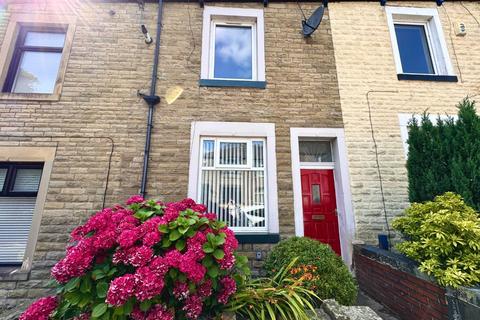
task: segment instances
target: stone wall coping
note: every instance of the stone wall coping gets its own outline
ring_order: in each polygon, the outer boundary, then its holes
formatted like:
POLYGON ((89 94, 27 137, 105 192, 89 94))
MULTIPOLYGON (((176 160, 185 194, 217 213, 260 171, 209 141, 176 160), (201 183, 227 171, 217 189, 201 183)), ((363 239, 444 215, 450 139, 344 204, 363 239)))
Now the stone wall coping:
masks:
MULTIPOLYGON (((399 253, 384 250, 374 246, 361 244, 354 244, 354 251, 362 255, 393 268, 407 273, 421 279, 442 287, 435 282, 434 278, 418 270, 418 263, 415 261, 399 253)), ((473 287, 462 287, 455 289, 449 288, 445 288, 448 295, 472 304, 475 305, 480 305, 480 285, 473 287)))
POLYGON ((418 263, 402 254, 391 251, 384 250, 374 246, 368 245, 364 245, 354 244, 354 250, 362 255, 381 263, 389 266, 393 268, 412 275, 423 280, 430 282, 436 285, 437 284, 434 278, 418 270, 418 263))

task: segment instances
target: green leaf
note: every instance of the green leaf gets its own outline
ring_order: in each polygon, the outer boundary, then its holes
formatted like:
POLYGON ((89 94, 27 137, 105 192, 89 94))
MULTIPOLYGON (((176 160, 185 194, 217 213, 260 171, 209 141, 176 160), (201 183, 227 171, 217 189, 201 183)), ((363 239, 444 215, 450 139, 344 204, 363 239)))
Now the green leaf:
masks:
POLYGON ((92 272, 92 276, 93 280, 98 280, 104 278, 106 276, 104 272, 100 269, 97 269, 92 272))
POLYGON ((134 299, 130 299, 125 303, 124 308, 124 312, 127 316, 129 314, 133 311, 134 305, 135 300, 134 299))
POLYGON ((236 261, 240 264, 247 264, 248 262, 248 258, 246 256, 238 255, 236 257, 236 261))
POLYGON ((219 235, 217 235, 216 237, 215 235, 214 244, 217 246, 223 245, 225 242, 225 237, 223 237, 219 235))
POLYGON ((175 246, 178 251, 182 251, 185 247, 186 245, 186 241, 183 239, 181 239, 176 242, 175 246))
POLYGON ((207 237, 208 242, 212 244, 212 245, 215 244, 215 235, 213 233, 209 233, 208 232, 207 237))
POLYGON ((176 230, 174 230, 170 233, 169 238, 170 241, 174 241, 180 238, 182 235, 179 231, 175 229, 176 230))
POLYGON ((199 219, 199 223, 200 225, 207 224, 209 223, 209 219, 205 217, 203 217, 199 219))
POLYGON ((91 300, 91 296, 89 295, 83 295, 82 298, 78 304, 78 305, 80 308, 84 308, 87 304, 89 304, 91 300))
POLYGON ((75 292, 70 292, 65 294, 65 299, 67 299, 69 303, 71 303, 73 305, 77 305, 80 301, 82 297, 79 293, 75 292))
POLYGON ((80 288, 80 290, 82 293, 86 293, 90 292, 92 285, 92 284, 89 278, 83 277, 82 278, 80 288))
POLYGON ((159 224, 158 230, 163 233, 168 233, 169 231, 168 225, 166 224, 161 224, 160 226, 159 224))
POLYGON ((195 236, 196 232, 195 229, 189 229, 186 234, 186 236, 190 238, 194 236, 195 236))
POLYGON ((202 265, 206 267, 207 268, 208 268, 214 264, 214 260, 210 257, 212 256, 207 256, 203 259, 202 264, 202 265))
POLYGON ((223 259, 225 255, 224 251, 220 249, 216 249, 213 253, 213 256, 218 260, 219 260, 223 259))
POLYGON ((114 309, 114 315, 123 315, 124 313, 124 305, 120 305, 122 306, 116 307, 114 309))
POLYGON ((80 278, 77 277, 72 279, 65 285, 64 289, 68 292, 74 291, 79 285, 80 283, 80 278))
POLYGON ((108 307, 107 304, 103 303, 99 303, 101 304, 97 304, 92 310, 91 316, 95 318, 97 318, 101 316, 106 312, 108 307))
POLYGON ((209 272, 207 272, 210 277, 215 278, 218 276, 219 272, 219 268, 217 266, 213 266, 207 271, 209 272))
POLYGON ((108 283, 101 281, 103 282, 99 282, 96 286, 97 296, 100 298, 105 298, 107 294, 109 287, 108 283))
POLYGON ((169 248, 171 245, 171 241, 167 238, 163 238, 162 243, 162 248, 169 248))
POLYGON ((175 269, 173 268, 169 270, 169 274, 171 278, 175 279, 177 277, 178 273, 179 272, 175 269))
POLYGON ((189 229, 189 227, 180 227, 178 230, 182 235, 186 233, 189 229))
POLYGON ((112 276, 117 272, 117 268, 114 267, 108 271, 107 276, 111 277, 112 276))
POLYGON ((145 300, 140 303, 140 310, 144 312, 150 309, 151 305, 152 305, 152 301, 150 300, 145 300))
POLYGON ((204 252, 206 253, 210 253, 214 252, 215 249, 212 247, 210 243, 205 243, 202 247, 204 252))

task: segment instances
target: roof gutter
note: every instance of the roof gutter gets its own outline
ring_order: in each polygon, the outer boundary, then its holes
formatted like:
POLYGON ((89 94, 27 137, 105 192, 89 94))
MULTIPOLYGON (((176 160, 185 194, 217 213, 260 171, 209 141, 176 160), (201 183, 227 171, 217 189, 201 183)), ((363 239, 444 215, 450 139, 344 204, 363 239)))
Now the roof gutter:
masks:
POLYGON ((153 118, 155 107, 160 101, 160 97, 156 93, 156 89, 158 68, 160 48, 160 38, 162 26, 163 4, 163 0, 158 0, 158 7, 157 26, 155 47, 150 90, 150 95, 142 95, 143 98, 148 106, 147 128, 144 152, 142 176, 141 183, 140 193, 144 199, 147 193, 146 191, 148 175, 148 169, 151 144, 151 137, 153 126, 153 118))

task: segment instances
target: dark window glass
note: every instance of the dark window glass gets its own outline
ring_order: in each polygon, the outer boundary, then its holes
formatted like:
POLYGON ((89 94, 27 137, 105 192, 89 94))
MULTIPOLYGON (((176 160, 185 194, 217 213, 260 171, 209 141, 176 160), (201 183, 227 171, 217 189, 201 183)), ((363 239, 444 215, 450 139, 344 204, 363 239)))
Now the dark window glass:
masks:
POLYGON ((37 195, 43 168, 43 163, 0 162, 0 265, 21 265, 24 259, 25 251, 28 242, 37 195))
POLYGON ((429 49, 425 28, 423 25, 417 25, 395 24, 395 29, 402 67, 404 73, 435 74, 432 61, 429 49))
POLYGON ((59 69, 65 38, 65 30, 56 28, 42 28, 24 27, 20 31, 5 84, 4 83, 3 92, 26 93, 39 93, 44 94, 53 93, 59 69))
POLYGON ((214 78, 241 79, 252 79, 252 27, 244 26, 223 26, 217 25, 215 29, 215 47, 214 78))

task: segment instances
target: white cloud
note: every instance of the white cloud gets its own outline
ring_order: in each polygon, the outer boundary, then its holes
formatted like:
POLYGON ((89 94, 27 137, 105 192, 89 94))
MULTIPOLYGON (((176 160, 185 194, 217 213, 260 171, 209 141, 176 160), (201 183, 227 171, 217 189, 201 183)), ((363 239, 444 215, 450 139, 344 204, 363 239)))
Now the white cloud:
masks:
POLYGON ((252 29, 245 27, 233 27, 217 26, 216 31, 216 54, 220 56, 226 63, 232 61, 237 65, 243 68, 251 68, 252 58, 252 29))

